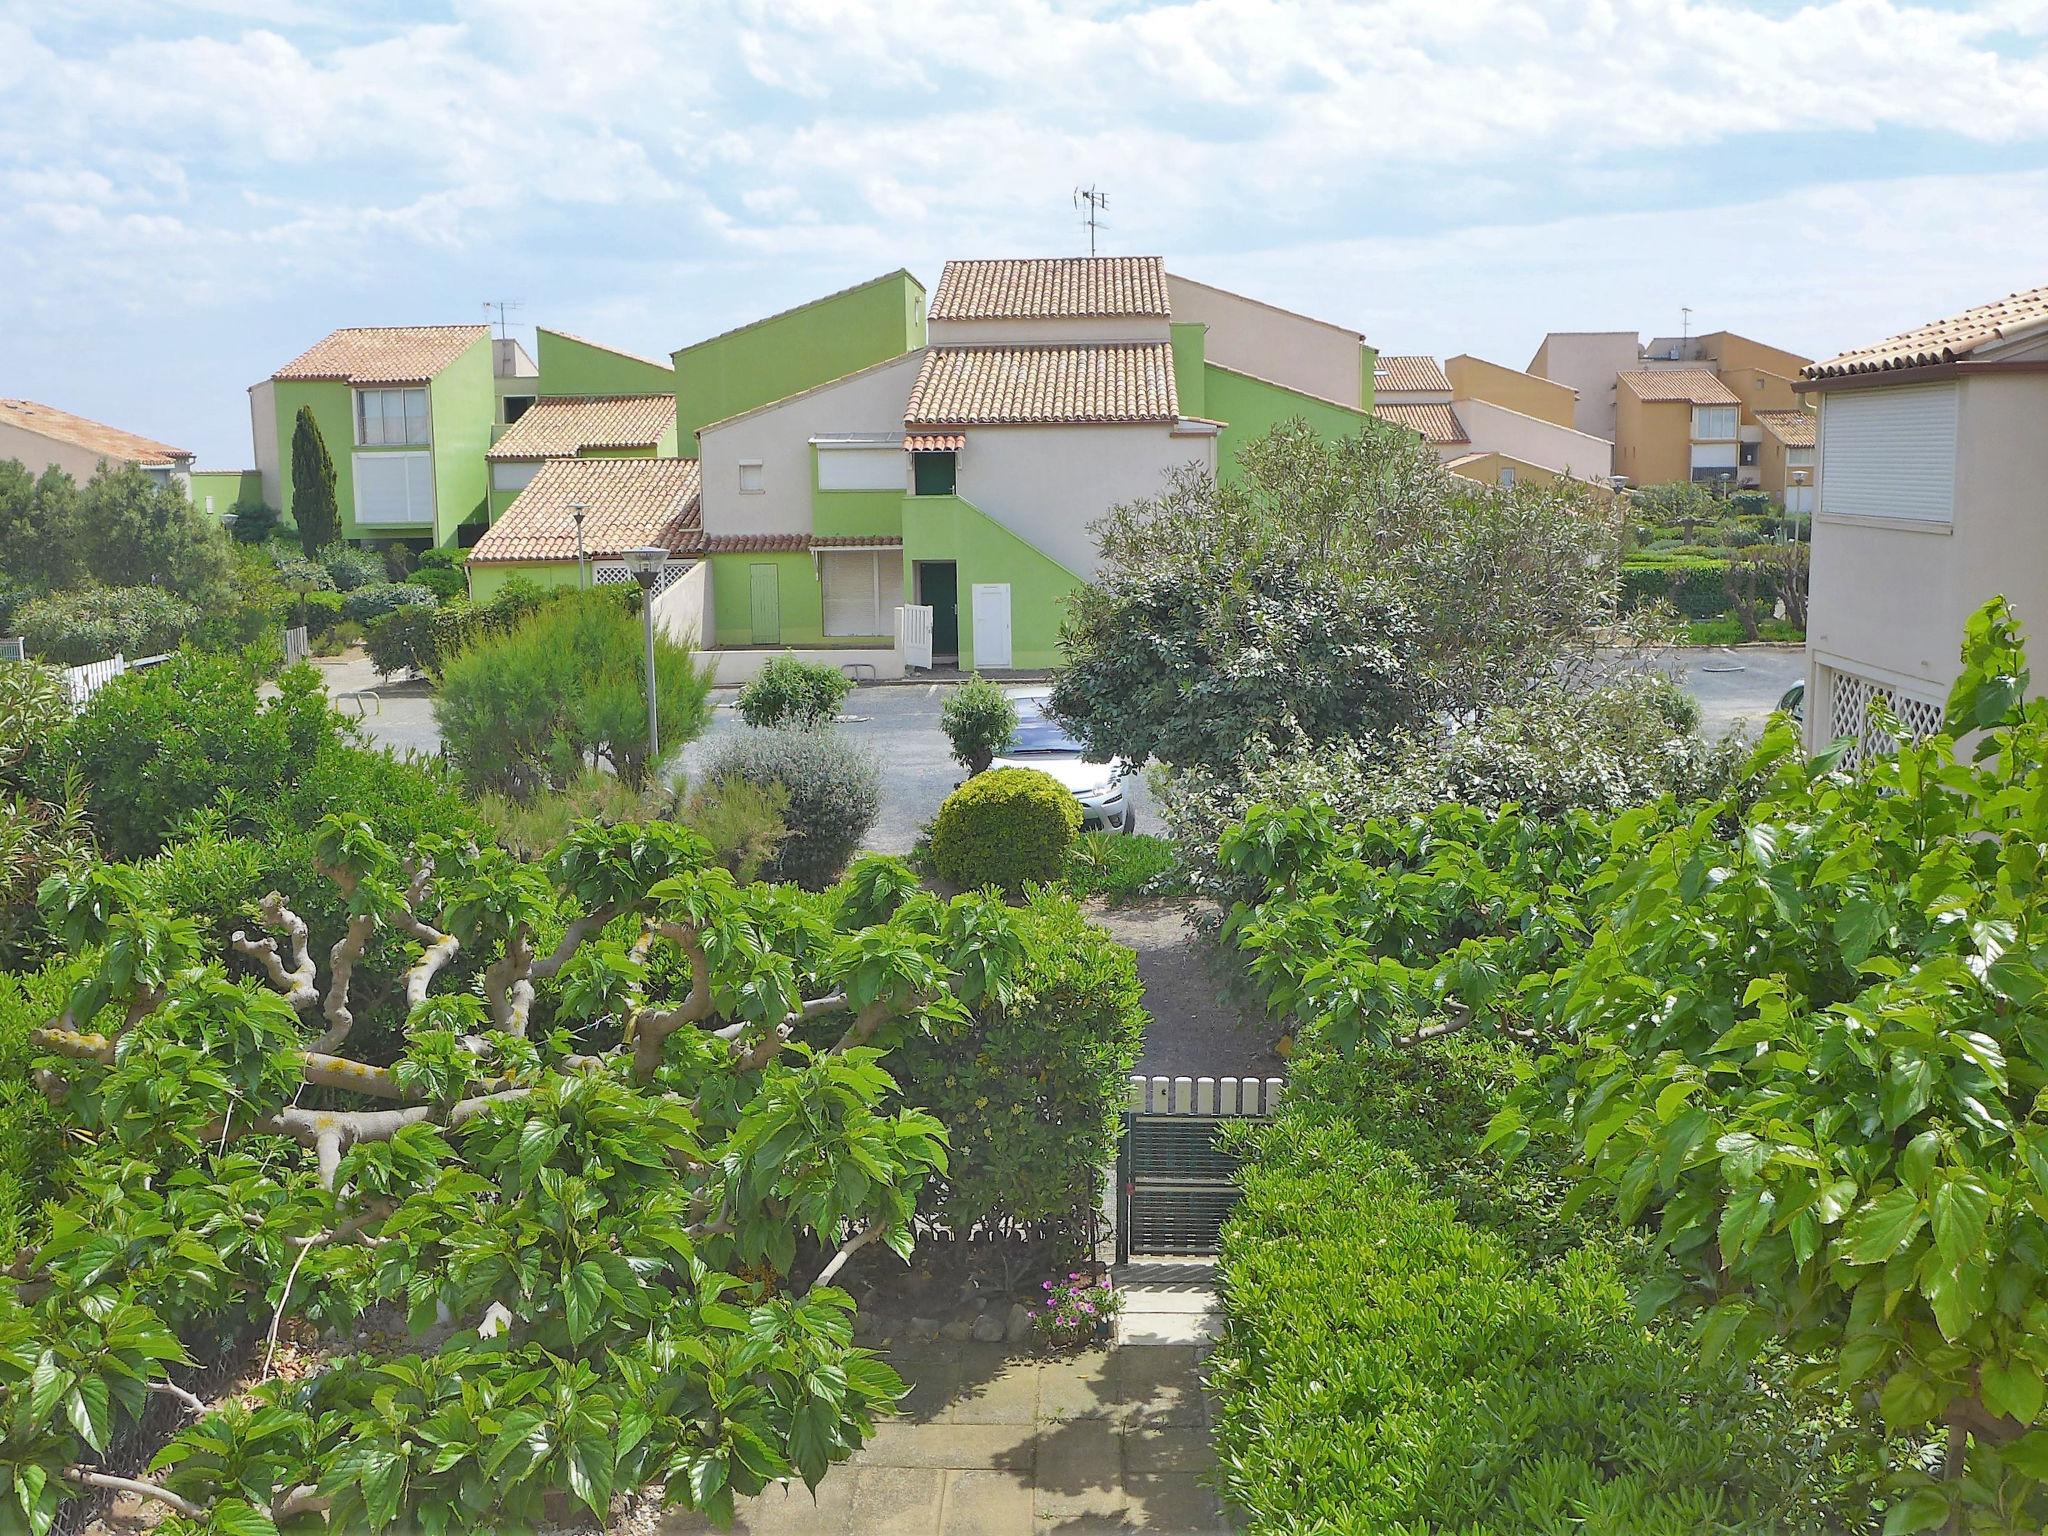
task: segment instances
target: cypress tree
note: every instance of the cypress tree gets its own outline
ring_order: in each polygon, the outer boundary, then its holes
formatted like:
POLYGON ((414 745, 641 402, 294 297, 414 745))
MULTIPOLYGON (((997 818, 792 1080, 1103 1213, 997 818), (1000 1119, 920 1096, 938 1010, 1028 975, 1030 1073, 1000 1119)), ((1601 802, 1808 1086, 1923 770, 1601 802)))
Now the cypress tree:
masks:
POLYGON ((340 534, 340 521, 336 496, 336 470, 310 406, 301 406, 297 413, 292 440, 292 514, 298 528, 302 549, 309 558, 338 541, 340 534))

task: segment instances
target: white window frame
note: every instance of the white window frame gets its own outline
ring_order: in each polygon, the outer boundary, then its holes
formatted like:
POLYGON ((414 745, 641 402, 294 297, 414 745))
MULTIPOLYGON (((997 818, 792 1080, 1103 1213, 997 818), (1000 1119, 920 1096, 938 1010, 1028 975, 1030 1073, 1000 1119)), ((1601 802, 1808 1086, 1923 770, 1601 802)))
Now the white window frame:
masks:
POLYGON ((1691 425, 1691 438, 1695 441, 1718 442, 1737 440, 1740 427, 1740 411, 1737 405, 1696 405, 1692 406, 1691 425))
POLYGON ((738 460, 738 488, 740 495, 765 495, 764 461, 757 459, 738 460))
POLYGON ((889 611, 895 604, 884 604, 882 568, 883 552, 863 550, 823 550, 818 552, 818 570, 821 594, 821 626, 823 635, 834 638, 883 636, 890 632, 889 611), (849 619, 846 612, 858 594, 851 592, 834 593, 835 572, 848 572, 838 580, 854 580, 850 564, 855 561, 868 562, 866 600, 869 605, 866 612, 849 619), (841 606, 841 612, 835 615, 835 602, 841 606))
POLYGON ((1811 447, 1791 447, 1786 450, 1786 465, 1791 468, 1812 468, 1815 463, 1816 450, 1811 447))
POLYGON ((353 392, 355 443, 357 447, 421 447, 431 443, 430 404, 427 388, 423 387, 358 389, 353 392))

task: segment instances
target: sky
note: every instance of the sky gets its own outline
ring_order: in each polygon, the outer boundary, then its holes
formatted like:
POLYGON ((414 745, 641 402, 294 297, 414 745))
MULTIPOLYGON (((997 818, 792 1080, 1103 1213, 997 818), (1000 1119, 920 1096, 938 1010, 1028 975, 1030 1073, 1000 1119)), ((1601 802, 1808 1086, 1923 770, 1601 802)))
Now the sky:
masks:
POLYGON ((653 355, 900 266, 933 286, 946 257, 1086 254, 1075 188, 1107 192, 1103 254, 1163 254, 1171 270, 1359 329, 1380 349, 1527 363, 1546 330, 1734 330, 1819 357, 2048 280, 2048 1, 1762 0, 1179 0, 593 0, 456 0, 456 4, 227 0, 209 4, 0 0, 0 395, 34 398, 195 450, 202 468, 252 463, 246 388, 338 325, 475 322, 503 299, 516 329, 541 324, 653 355))

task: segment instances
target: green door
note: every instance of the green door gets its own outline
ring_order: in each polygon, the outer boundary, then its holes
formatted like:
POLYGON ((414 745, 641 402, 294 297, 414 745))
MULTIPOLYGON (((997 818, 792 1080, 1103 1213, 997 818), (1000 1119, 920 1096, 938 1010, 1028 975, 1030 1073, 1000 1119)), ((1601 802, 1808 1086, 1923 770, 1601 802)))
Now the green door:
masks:
POLYGON ((920 562, 918 566, 918 589, 920 603, 933 609, 933 656, 957 659, 959 653, 959 630, 957 592, 958 584, 957 565, 953 562, 920 562))
POLYGON ((759 645, 780 643, 778 568, 772 564, 755 564, 750 566, 750 602, 752 643, 759 645))

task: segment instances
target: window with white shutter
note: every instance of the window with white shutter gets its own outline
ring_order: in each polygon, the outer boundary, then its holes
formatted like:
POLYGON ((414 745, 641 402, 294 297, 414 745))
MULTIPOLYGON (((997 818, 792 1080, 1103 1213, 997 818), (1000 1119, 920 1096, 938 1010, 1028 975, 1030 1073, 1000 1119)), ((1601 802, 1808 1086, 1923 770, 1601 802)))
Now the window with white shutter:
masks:
POLYGON ((523 489, 536 475, 542 464, 538 460, 500 461, 491 465, 491 479, 493 489, 503 492, 515 492, 523 489))
POLYGON ((1822 397, 1820 424, 1820 482, 1822 515, 1891 518, 1948 525, 1953 520, 1958 398, 1954 383, 1834 391, 1822 397))
POLYGON ((822 626, 825 636, 877 636, 889 633, 894 624, 883 602, 882 556, 876 552, 830 551, 821 553, 819 566, 822 591, 822 626))
POLYGON ((404 525, 431 524, 434 519, 432 456, 427 453, 379 453, 356 453, 352 460, 356 522, 360 525, 404 525))

